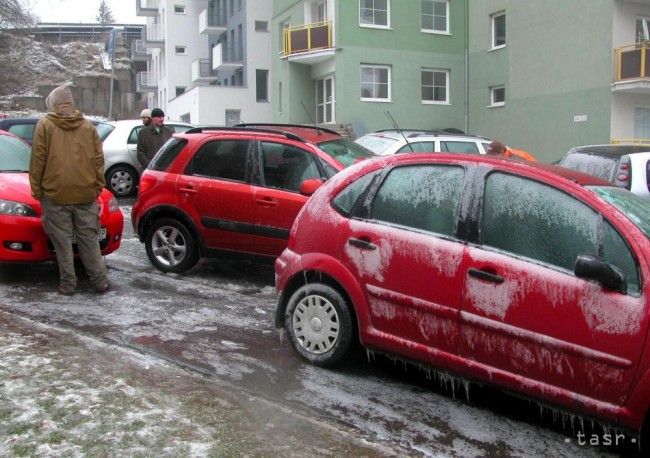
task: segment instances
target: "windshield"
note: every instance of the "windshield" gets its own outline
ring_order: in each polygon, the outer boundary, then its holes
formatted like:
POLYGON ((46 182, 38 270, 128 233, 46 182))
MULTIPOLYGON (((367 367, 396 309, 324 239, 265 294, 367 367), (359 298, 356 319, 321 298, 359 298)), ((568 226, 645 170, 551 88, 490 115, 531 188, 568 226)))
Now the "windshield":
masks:
POLYGON ((588 186, 588 187, 607 202, 613 205, 627 216, 638 228, 644 232, 647 237, 650 237, 650 205, 640 197, 623 188, 604 186, 588 186))
POLYGON ((579 152, 569 154, 563 158, 559 164, 560 166, 601 178, 612 182, 617 165, 617 158, 579 152))
POLYGON ((24 171, 28 171, 31 153, 30 147, 21 140, 12 136, 4 135, 0 135, 0 172, 24 171))
POLYGON ((100 122, 95 126, 99 136, 100 140, 103 142, 113 130, 114 130, 115 126, 111 124, 100 122))
POLYGON ((366 148, 370 150, 374 153, 378 155, 382 155, 387 154, 387 151, 399 141, 389 137, 380 136, 376 135, 366 135, 357 139, 356 143, 361 145, 366 148))
POLYGON ((334 140, 318 143, 318 147, 322 150, 345 166, 347 167, 361 160, 369 158, 374 156, 373 152, 346 138, 340 138, 334 140))

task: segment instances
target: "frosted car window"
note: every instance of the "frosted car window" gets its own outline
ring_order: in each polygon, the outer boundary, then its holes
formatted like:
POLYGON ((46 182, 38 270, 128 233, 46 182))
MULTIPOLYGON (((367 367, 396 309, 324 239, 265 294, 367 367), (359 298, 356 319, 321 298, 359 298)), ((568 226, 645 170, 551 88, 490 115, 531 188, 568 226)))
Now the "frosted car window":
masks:
POLYGON ((468 153, 475 154, 479 154, 478 145, 474 142, 452 141, 441 141, 441 150, 444 152, 468 153))
POLYGON ((400 148, 396 153, 397 154, 401 153, 420 152, 435 152, 435 146, 433 141, 428 141, 424 142, 412 142, 400 148))
POLYGON ((579 152, 575 152, 569 154, 563 158, 559 164, 560 166, 598 177, 608 181, 612 181, 617 167, 618 159, 611 157, 579 152))
POLYGON ((349 185, 342 191, 340 192, 332 202, 334 207, 340 212, 347 216, 350 215, 359 197, 365 190, 375 175, 375 173, 370 173, 358 179, 349 185))
POLYGON ((9 127, 8 130, 11 133, 21 138, 31 140, 33 137, 36 124, 16 124, 9 127))
POLYGON ((427 166, 409 166, 396 168, 390 172, 382 184, 372 205, 371 218, 440 234, 454 236, 464 175, 464 168, 455 166, 427 166))
POLYGON ((262 160, 262 166, 264 182, 266 186, 298 192, 303 181, 310 178, 322 178, 312 154, 298 148, 283 144, 268 142, 261 142, 262 160))
POLYGON ((31 152, 30 148, 22 140, 6 135, 0 135, 0 150, 3 152, 0 155, 0 172, 7 171, 28 171, 29 167, 31 152))
POLYGON ((244 140, 224 140, 222 141, 212 141, 205 144, 201 147, 192 160, 188 170, 189 174, 217 178, 239 181, 246 181, 246 167, 249 142, 244 140))
POLYGON ((635 259, 628 246, 618 232, 606 221, 603 226, 602 256, 605 261, 617 267, 623 271, 627 284, 627 293, 638 293, 640 290, 640 286, 638 270, 635 259))
POLYGON ((529 179, 498 173, 492 173, 487 177, 484 195, 482 230, 484 244, 509 252, 563 268, 572 272, 578 254, 598 254, 598 227, 600 218, 592 209, 570 196, 556 189, 529 179))

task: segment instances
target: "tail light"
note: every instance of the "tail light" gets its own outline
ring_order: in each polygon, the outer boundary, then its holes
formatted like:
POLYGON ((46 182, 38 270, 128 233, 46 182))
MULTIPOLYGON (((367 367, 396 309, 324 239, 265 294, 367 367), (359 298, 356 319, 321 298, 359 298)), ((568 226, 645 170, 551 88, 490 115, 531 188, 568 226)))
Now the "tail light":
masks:
POLYGON ((617 185, 625 188, 629 190, 631 187, 631 161, 629 156, 623 156, 619 162, 614 182, 617 185))

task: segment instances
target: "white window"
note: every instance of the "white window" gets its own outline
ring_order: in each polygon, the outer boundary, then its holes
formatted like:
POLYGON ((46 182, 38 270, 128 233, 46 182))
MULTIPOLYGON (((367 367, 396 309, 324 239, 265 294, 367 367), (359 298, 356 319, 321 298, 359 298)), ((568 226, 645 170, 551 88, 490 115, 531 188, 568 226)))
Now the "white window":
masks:
POLYGON ((362 65, 360 75, 360 88, 362 101, 378 101, 387 102, 391 101, 391 66, 367 65, 362 65))
POLYGON ((449 70, 426 69, 422 69, 421 74, 421 91, 422 103, 443 104, 449 104, 449 70))
POLYGON ((177 45, 176 47, 175 45, 175 52, 176 54, 185 55, 187 54, 187 51, 186 46, 181 46, 177 45))
POLYGON ((650 108, 640 107, 635 107, 635 111, 634 130, 634 137, 637 139, 650 139, 650 108))
POLYGON ((359 0, 359 22, 360 26, 371 27, 386 28, 390 28, 390 0, 359 0))
POLYGON ((490 106, 494 107, 503 106, 505 105, 505 86, 495 86, 490 88, 490 106))
POLYGON ((174 13, 177 14, 185 14, 186 12, 185 6, 183 5, 174 5, 174 13))
POLYGON ((650 18, 643 17, 636 19, 635 33, 636 41, 637 43, 650 40, 650 18))
POLYGON ((491 31, 492 49, 504 47, 506 44, 506 17, 505 12, 501 12, 491 16, 491 31))
POLYGON ((449 33, 449 0, 421 0, 421 31, 429 33, 449 33))
POLYGON ((262 21, 256 20, 255 23, 255 31, 260 32, 268 32, 268 22, 266 21, 262 21))

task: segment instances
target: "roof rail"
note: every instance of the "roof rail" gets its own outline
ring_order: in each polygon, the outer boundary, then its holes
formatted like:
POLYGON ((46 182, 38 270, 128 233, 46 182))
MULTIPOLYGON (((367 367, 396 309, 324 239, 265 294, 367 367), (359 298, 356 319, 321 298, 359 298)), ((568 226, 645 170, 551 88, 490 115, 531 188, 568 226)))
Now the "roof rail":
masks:
POLYGON ((195 127, 182 133, 187 134, 202 133, 205 131, 229 131, 250 132, 254 132, 271 134, 282 135, 289 139, 301 142, 305 142, 305 140, 299 136, 292 133, 278 130, 250 127, 246 127, 242 125, 237 125, 232 127, 214 126, 195 127))
POLYGON ((297 124, 271 123, 241 123, 234 126, 243 128, 248 127, 280 127, 297 128, 310 129, 324 132, 340 136, 340 133, 330 129, 318 126, 311 125, 297 124))

